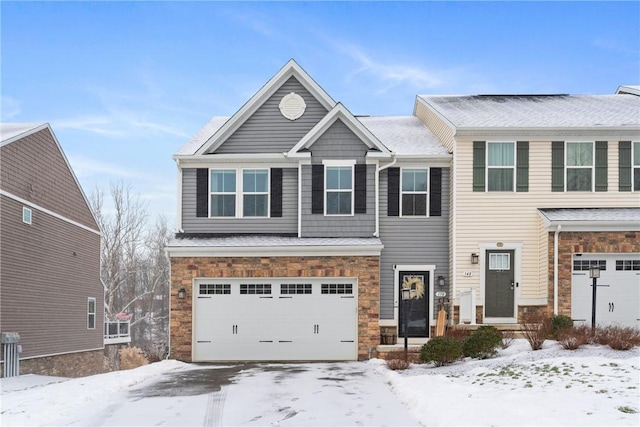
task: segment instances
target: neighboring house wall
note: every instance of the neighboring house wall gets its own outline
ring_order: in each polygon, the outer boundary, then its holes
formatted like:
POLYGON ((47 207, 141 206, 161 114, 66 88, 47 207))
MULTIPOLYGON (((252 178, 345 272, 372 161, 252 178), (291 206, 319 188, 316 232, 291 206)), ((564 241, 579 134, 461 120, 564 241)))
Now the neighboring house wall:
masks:
MULTIPOLYGON (((0 280, 2 297, 0 301, 0 322, 3 332, 19 332, 23 352, 20 356, 22 361, 21 373, 41 373, 54 374, 49 368, 56 366, 55 374, 74 376, 76 368, 50 356, 76 354, 74 360, 98 360, 103 348, 104 289, 100 279, 100 237, 97 226, 82 193, 52 135, 46 129, 3 146, 0 152, 1 188, 0 205, 0 234, 3 248, 0 252, 0 280), (88 298, 95 298, 95 329, 88 329, 88 298), (23 207, 31 208, 31 224, 23 222, 23 207)), ((104 372, 102 361, 88 369, 93 373, 104 372)))
MULTIPOLYGON (((449 221, 449 168, 442 168, 442 176, 441 199, 442 205, 441 216, 419 217, 388 216, 388 169, 381 172, 380 181, 380 235, 384 248, 381 255, 380 289, 381 297, 380 319, 394 319, 394 297, 395 289, 393 265, 435 265, 434 277, 444 276, 449 284, 449 237, 448 233, 449 221)), ((438 300, 434 297, 434 305, 431 309, 432 319, 437 312, 436 305, 438 300)), ((431 289, 432 293, 442 289, 431 289)))
MULTIPOLYGON (((235 233, 282 234, 296 234, 298 230, 298 170, 294 168, 284 168, 282 179, 282 217, 274 218, 216 218, 196 217, 196 169, 189 168, 182 170, 182 228, 185 233, 214 233, 231 234, 235 233)), ((252 165, 251 168, 261 168, 260 165, 252 165)), ((223 165, 225 169, 234 165, 223 165)), ((268 168, 268 164, 263 167, 268 168)))
POLYGON ((431 109, 427 108, 422 100, 418 97, 415 104, 415 116, 419 118, 436 136, 449 151, 453 153, 454 147, 454 130, 450 125, 446 123, 444 119, 431 109))
POLYGON ((250 117, 216 150, 216 154, 241 153, 281 153, 290 149, 319 121, 326 115, 327 111, 298 81, 295 77, 292 77, 284 84, 250 117), (305 113, 299 118, 293 121, 289 120, 282 115, 279 108, 279 104, 282 98, 292 92, 294 92, 304 99, 306 106, 305 113))
MULTIPOLYGON (((640 200, 636 193, 618 191, 618 141, 608 141, 608 192, 551 192, 551 141, 529 141, 529 187, 527 192, 473 192, 473 140, 457 140, 457 188, 456 223, 457 231, 456 270, 457 290, 473 288, 478 291, 478 304, 482 305, 484 300, 482 279, 483 260, 477 265, 471 265, 470 253, 482 253, 479 244, 495 245, 499 243, 522 245, 520 264, 521 272, 520 286, 516 294, 518 305, 546 305, 548 290, 547 264, 540 265, 540 261, 547 258, 547 246, 539 243, 540 233, 537 208, 640 207, 640 200), (471 272, 471 276, 465 276, 464 272, 471 272)), ((588 139, 581 137, 581 141, 603 140, 595 136, 588 139)), ((523 139, 514 136, 513 141, 523 139)))

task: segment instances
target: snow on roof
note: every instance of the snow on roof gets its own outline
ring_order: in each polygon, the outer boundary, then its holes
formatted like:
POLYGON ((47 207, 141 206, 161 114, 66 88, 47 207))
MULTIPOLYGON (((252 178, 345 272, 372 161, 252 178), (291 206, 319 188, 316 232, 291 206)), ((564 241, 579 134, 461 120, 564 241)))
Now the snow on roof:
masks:
POLYGON ((29 133, 35 129, 44 125, 46 123, 0 123, 0 142, 4 142, 15 138, 23 134, 29 133))
POLYGON ((212 237, 199 238, 197 237, 177 237, 170 240, 167 247, 179 248, 196 247, 227 247, 231 248, 254 247, 270 247, 279 246, 284 247, 307 246, 358 246, 379 245, 383 244, 379 238, 306 238, 279 236, 257 236, 234 236, 212 237))
POLYGON ((388 116, 374 117, 364 116, 356 118, 366 127, 391 151, 399 155, 449 155, 448 151, 437 138, 417 117, 411 116, 388 116))
POLYGON ((230 117, 213 117, 193 138, 181 147, 174 155, 192 155, 228 121, 230 117))
POLYGON ((631 95, 618 94, 614 95, 485 95, 459 96, 439 96, 419 95, 418 98, 433 108, 458 128, 495 127, 538 128, 564 128, 575 127, 592 128, 615 127, 640 127, 640 97, 631 95))
POLYGON ((571 208, 549 209, 538 209, 549 221, 557 222, 576 221, 603 222, 637 222, 640 226, 640 207, 636 208, 571 208))

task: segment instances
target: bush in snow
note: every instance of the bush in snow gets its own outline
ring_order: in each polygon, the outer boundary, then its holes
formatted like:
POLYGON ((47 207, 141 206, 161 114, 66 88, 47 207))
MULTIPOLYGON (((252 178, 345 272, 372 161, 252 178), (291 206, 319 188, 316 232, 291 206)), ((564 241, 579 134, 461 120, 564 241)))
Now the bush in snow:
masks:
POLYGON ((564 328, 558 331, 557 338, 558 343, 566 350, 575 350, 591 342, 591 328, 586 325, 580 325, 578 326, 573 326, 569 328, 564 328))
POLYGON ((555 315, 551 317, 552 335, 552 339, 558 339, 559 333, 564 330, 573 327, 573 321, 570 316, 562 315, 555 315))
POLYGON ((513 342, 516 337, 516 332, 512 330, 503 330, 502 332, 501 330, 502 338, 501 347, 504 349, 508 348, 513 342))
POLYGON ((638 328, 615 326, 607 326, 609 327, 599 328, 596 330, 596 334, 594 338, 596 343, 603 345, 607 345, 615 350, 628 350, 636 346, 640 345, 640 331, 638 328))
POLYGON ((415 352, 408 352, 405 357, 404 351, 391 351, 385 355, 386 364, 389 369, 394 370, 402 370, 407 369, 410 365, 412 363, 420 362, 419 355, 415 352))
POLYGON ((463 348, 463 356, 481 359, 485 359, 496 355, 498 346, 502 343, 502 335, 498 329, 489 325, 483 325, 476 330, 464 341, 463 348))
POLYGON ((139 348, 135 347, 127 347, 119 350, 120 364, 120 369, 123 370, 133 369, 149 363, 146 358, 143 352, 139 348))
POLYGON ((542 348, 542 346, 552 330, 551 318, 544 314, 536 312, 528 313, 523 316, 522 327, 522 332, 525 337, 531 346, 533 350, 538 350, 542 348))
POLYGON ((422 346, 420 357, 425 363, 434 362, 436 366, 441 366, 450 364, 462 358, 463 354, 463 346, 462 341, 448 336, 438 336, 430 339, 427 343, 422 346))

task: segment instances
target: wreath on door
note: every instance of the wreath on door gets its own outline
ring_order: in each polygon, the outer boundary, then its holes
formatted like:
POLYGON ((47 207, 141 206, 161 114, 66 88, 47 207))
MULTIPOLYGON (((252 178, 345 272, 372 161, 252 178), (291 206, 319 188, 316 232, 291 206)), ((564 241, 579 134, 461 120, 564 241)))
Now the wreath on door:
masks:
POLYGON ((421 277, 417 276, 405 276, 403 280, 402 287, 404 289, 410 289, 410 299, 418 299, 424 296, 424 283, 421 277))

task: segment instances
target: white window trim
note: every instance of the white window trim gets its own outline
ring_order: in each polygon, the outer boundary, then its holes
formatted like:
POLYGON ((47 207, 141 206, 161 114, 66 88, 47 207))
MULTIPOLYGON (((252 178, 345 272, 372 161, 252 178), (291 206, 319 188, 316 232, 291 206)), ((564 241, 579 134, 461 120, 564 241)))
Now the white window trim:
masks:
POLYGON ((324 188, 323 194, 324 200, 324 216, 335 217, 350 217, 354 216, 355 190, 355 168, 356 160, 323 160, 322 164, 324 165, 324 180, 323 184, 324 188), (327 197, 328 193, 327 186, 327 167, 350 167, 351 171, 351 187, 349 190, 341 189, 331 189, 331 193, 351 193, 351 205, 349 214, 331 214, 327 213, 327 197))
POLYGON ((271 198, 270 183, 271 168, 267 167, 245 166, 241 166, 236 168, 222 167, 213 167, 209 168, 208 185, 208 208, 209 218, 220 220, 238 219, 241 218, 249 220, 256 219, 263 219, 270 218, 270 206, 271 198), (235 192, 215 192, 211 191, 211 175, 212 171, 227 171, 225 170, 234 171, 236 176, 236 185, 235 192), (262 192, 244 192, 243 189, 244 170, 258 170, 267 172, 267 189, 266 193, 262 192), (266 216, 243 216, 244 198, 244 194, 251 195, 267 195, 267 209, 266 216), (235 197, 235 216, 213 216, 211 210, 212 209, 211 202, 212 195, 231 195, 232 193, 235 197))
POLYGON ((631 179, 632 191, 640 191, 640 188, 636 188, 635 185, 635 172, 636 170, 640 170, 640 164, 636 165, 634 164, 636 145, 640 150, 640 141, 632 141, 631 144, 631 179))
POLYGON ((23 223, 30 225, 32 224, 32 216, 33 214, 32 209, 31 209, 27 207, 23 207, 22 215, 22 219, 23 223))
POLYGON ((564 154, 564 191, 572 193, 579 193, 594 192, 595 184, 595 141, 565 141, 564 154), (592 145, 592 166, 567 166, 568 146, 570 144, 575 144, 578 143, 588 143, 592 145), (568 179, 568 175, 567 173, 568 169, 591 169, 591 190, 567 190, 568 179))
POLYGON ((97 303, 96 298, 92 297, 88 297, 87 302, 87 329, 90 330, 94 330, 96 329, 97 319, 96 312, 97 314, 97 303), (93 307, 94 311, 93 313, 89 311, 91 301, 93 301, 93 307), (90 320, 91 316, 93 316, 93 327, 90 327, 90 323, 89 318, 90 320))
POLYGON ((516 180, 517 150, 517 145, 515 141, 487 141, 486 145, 485 156, 485 192, 498 193, 502 193, 515 192, 516 186, 516 180), (513 146, 513 150, 514 155, 513 160, 513 166, 489 166, 489 145, 492 144, 507 144, 507 143, 513 146), (511 190, 502 191, 494 190, 489 190, 489 169, 513 169, 512 182, 512 186, 511 190))
POLYGON ((248 167, 240 169, 239 179, 237 181, 241 191, 239 191, 240 195, 239 200, 237 200, 237 204, 236 217, 250 219, 264 219, 270 217, 270 193, 271 195, 270 186, 270 168, 258 167, 248 167), (267 177, 267 187, 265 192, 244 192, 244 173, 246 170, 259 171, 266 171, 267 177), (244 195, 266 195, 267 197, 266 216, 244 216, 244 195))
POLYGON ((413 218, 429 218, 430 202, 429 192, 430 184, 430 168, 422 166, 423 167, 410 167, 402 167, 400 171, 400 200, 399 205, 400 217, 413 218), (406 170, 425 170, 427 175, 427 191, 402 191, 403 185, 403 171, 406 170), (425 194, 426 198, 426 210, 425 215, 403 215, 403 194, 425 194))

